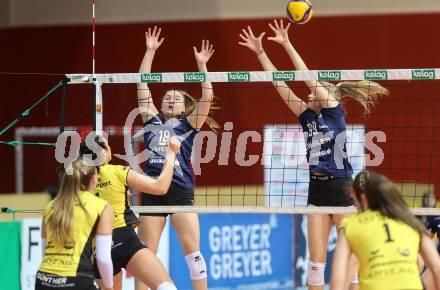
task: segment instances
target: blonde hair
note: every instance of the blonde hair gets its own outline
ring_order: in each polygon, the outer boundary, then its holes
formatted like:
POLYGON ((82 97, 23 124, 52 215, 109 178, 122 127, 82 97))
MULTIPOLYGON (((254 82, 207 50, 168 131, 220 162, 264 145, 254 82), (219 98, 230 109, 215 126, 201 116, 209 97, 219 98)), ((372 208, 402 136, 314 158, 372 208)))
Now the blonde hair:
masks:
POLYGON ((88 189, 91 179, 96 172, 96 168, 93 166, 88 166, 84 160, 79 159, 72 163, 73 173, 70 175, 63 173, 59 190, 56 197, 54 198, 52 206, 53 210, 48 217, 48 225, 51 229, 53 236, 51 239, 55 241, 58 245, 63 246, 72 242, 73 242, 72 232, 73 214, 75 203, 78 203, 87 216, 87 220, 91 220, 89 214, 79 198, 80 191, 83 191, 88 189))
POLYGON ((341 82, 336 85, 324 81, 320 81, 323 87, 327 89, 329 93, 333 95, 339 103, 340 102, 342 106, 344 97, 349 97, 354 100, 361 104, 364 109, 365 116, 369 114, 372 108, 379 98, 381 96, 385 95, 389 95, 389 91, 384 87, 378 83, 371 81, 364 80, 360 81, 345 81, 341 82))
MULTIPOLYGON (((196 108, 197 104, 197 100, 190 95, 185 91, 181 90, 169 90, 166 92, 174 91, 178 92, 184 96, 184 99, 185 111, 178 117, 183 116, 187 116, 191 114, 196 108)), ((212 131, 217 132, 217 131, 220 127, 218 123, 210 116, 213 112, 215 110, 221 109, 219 108, 221 107, 216 107, 214 106, 215 102, 213 101, 212 100, 210 109, 206 118, 205 122, 209 127, 212 131)))

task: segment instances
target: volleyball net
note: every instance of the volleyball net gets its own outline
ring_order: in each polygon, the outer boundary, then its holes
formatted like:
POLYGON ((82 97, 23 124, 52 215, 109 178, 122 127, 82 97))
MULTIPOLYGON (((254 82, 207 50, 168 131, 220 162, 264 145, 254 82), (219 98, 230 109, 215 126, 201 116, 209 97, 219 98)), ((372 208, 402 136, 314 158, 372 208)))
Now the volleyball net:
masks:
MULTIPOLYGON (((212 116, 220 125, 219 131, 214 133, 205 125, 196 138, 193 149, 192 166, 196 181, 195 192, 195 207, 132 207, 137 212, 172 212, 187 211, 210 212, 313 213, 318 212, 341 213, 355 210, 344 208, 306 208, 309 175, 304 134, 296 116, 289 110, 273 87, 272 82, 286 82, 297 96, 306 96, 311 92, 302 81, 309 80, 333 82, 364 80, 378 82, 390 91, 390 95, 380 98, 369 115, 365 116, 361 106, 348 98, 344 103, 347 127, 347 154, 355 174, 364 169, 376 171, 390 177, 399 187, 405 200, 415 213, 422 215, 440 215, 439 209, 427 208, 423 198, 430 194, 438 197, 440 180, 437 176, 440 170, 440 157, 436 146, 440 138, 436 133, 439 122, 440 69, 377 69, 373 70, 344 70, 249 72, 184 72, 180 73, 66 74, 69 94, 76 98, 93 94, 92 126, 66 126, 65 131, 78 132, 82 139, 91 131, 106 132, 109 136, 109 143, 115 156, 113 162, 121 164, 132 164, 145 154, 142 133, 143 128, 138 114, 132 112, 137 106, 137 83, 148 83, 157 108, 160 108, 161 98, 167 89, 183 89, 198 100, 201 95, 201 83, 208 81, 213 83, 218 108, 212 116)), ((59 130, 48 128, 19 129, 15 132, 21 142, 50 136, 54 143, 59 130)), ((17 145, 18 155, 16 162, 16 187, 23 189, 26 160, 22 145, 17 145)), ((135 205, 139 204, 140 194, 132 190, 135 205)))

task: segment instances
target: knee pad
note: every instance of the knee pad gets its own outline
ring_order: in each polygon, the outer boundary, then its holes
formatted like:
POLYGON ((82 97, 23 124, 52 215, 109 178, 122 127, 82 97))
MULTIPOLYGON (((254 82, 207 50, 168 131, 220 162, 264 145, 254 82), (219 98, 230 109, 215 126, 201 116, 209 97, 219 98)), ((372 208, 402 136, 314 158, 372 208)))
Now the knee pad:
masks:
POLYGON ((326 263, 321 263, 317 262, 309 261, 308 266, 308 285, 313 286, 322 286, 326 283, 325 282, 324 276, 326 263))
POLYGON ((169 282, 165 282, 161 283, 158 287, 157 290, 177 290, 177 289, 173 283, 169 282))
POLYGON ((207 268, 206 263, 200 251, 198 251, 185 256, 185 258, 186 262, 189 269, 191 280, 199 280, 207 278, 207 268))
POLYGON ((358 274, 355 274, 351 283, 354 284, 359 284, 359 278, 358 274))

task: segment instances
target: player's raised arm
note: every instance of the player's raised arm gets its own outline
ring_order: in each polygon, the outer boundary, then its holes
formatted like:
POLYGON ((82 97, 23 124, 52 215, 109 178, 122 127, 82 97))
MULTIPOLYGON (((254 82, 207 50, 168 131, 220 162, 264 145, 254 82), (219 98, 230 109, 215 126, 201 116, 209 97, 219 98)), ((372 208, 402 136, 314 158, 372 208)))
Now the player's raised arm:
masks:
MULTIPOLYGON (((200 129, 205 122, 209 114, 214 96, 213 89, 211 82, 202 82, 202 96, 200 100, 196 103, 196 107, 193 111, 187 118, 192 127, 196 129, 200 129)), ((195 57, 199 71, 204 73, 208 72, 207 67, 207 63, 210 59, 214 53, 213 44, 210 44, 209 40, 202 40, 200 51, 198 51, 196 47, 193 47, 195 57)))
MULTIPOLYGON (((253 33, 252 29, 248 25, 247 29, 243 29, 241 34, 239 35, 242 40, 239 44, 248 48, 256 54, 262 66, 265 71, 277 71, 277 68, 273 64, 265 52, 262 43, 263 38, 265 34, 263 31, 257 38, 253 33)), ((284 101, 291 110, 298 116, 305 110, 307 109, 307 104, 295 95, 292 90, 288 87, 286 83, 281 81, 274 81, 273 84, 279 94, 284 101)))
POLYGON ((157 178, 153 178, 143 174, 137 173, 136 171, 132 170, 129 171, 127 177, 127 184, 135 189, 140 192, 147 192, 150 194, 158 195, 162 195, 166 193, 170 186, 172 180, 175 160, 176 154, 180 149, 181 143, 176 137, 172 137, 169 141, 164 163, 161 174, 157 178))
MULTIPOLYGON (((282 18, 279 22, 275 19, 273 24, 269 23, 270 29, 274 32, 274 36, 268 38, 268 39, 277 43, 284 47, 292 62, 296 70, 305 71, 309 70, 305 63, 299 54, 293 46, 289 39, 288 32, 291 23, 284 25, 282 18)), ((314 95, 319 99, 324 107, 334 107, 338 105, 338 102, 335 97, 326 90, 320 82, 312 80, 307 80, 309 81, 304 81, 314 95)))
MULTIPOLYGON (((145 34, 146 42, 146 51, 139 69, 139 73, 150 73, 152 65, 156 50, 160 47, 164 40, 164 38, 159 40, 161 29, 155 26, 153 29, 149 28, 145 34)), ((148 120, 155 115, 159 113, 153 102, 150 90, 147 83, 139 83, 138 86, 138 91, 137 95, 139 108, 143 108, 148 111, 141 114, 144 123, 148 120)))

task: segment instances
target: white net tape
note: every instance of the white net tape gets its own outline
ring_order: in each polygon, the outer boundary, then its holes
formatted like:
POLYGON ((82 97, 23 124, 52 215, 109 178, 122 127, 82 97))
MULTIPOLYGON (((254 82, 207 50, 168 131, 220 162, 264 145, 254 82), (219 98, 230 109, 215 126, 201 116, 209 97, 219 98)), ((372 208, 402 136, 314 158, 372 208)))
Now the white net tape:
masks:
POLYGON ((382 69, 360 70, 323 70, 301 71, 272 71, 210 72, 206 73, 196 72, 162 73, 148 73, 144 74, 138 73, 110 74, 66 74, 70 84, 99 83, 173 83, 216 82, 261 82, 284 81, 294 81, 317 80, 329 81, 348 80, 417 80, 440 79, 440 69, 436 68, 428 68, 426 69, 382 69))
MULTIPOLYGON (((186 213, 190 212, 203 213, 238 213, 242 214, 247 213, 270 214, 346 214, 350 214, 356 212, 356 207, 308 207, 300 206, 296 207, 262 206, 132 206, 131 209, 136 213, 186 213)), ((427 216, 440 216, 440 208, 411 208, 412 213, 416 215, 427 216)))

